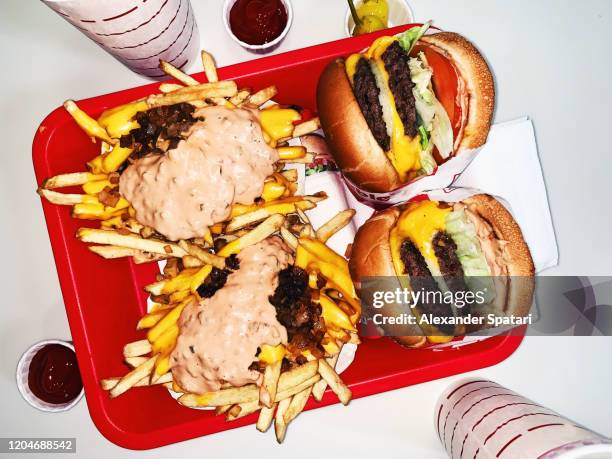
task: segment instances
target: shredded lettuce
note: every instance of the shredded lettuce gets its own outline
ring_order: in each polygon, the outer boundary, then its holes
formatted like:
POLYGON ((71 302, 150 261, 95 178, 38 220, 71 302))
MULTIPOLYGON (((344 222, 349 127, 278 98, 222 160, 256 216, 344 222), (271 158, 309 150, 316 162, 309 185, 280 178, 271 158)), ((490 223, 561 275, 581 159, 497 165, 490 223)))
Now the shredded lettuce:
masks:
POLYGON ((418 128, 419 136, 420 134, 421 146, 422 150, 427 150, 429 145, 429 137, 427 131, 422 124, 418 128))
POLYGON ((421 167, 417 174, 418 176, 426 175, 430 175, 434 170, 437 165, 433 157, 432 152, 433 144, 429 140, 429 135, 427 131, 423 125, 419 125, 418 131, 420 136, 421 143, 420 162, 421 167))
POLYGON ((421 52, 418 56, 409 59, 409 70, 411 75, 411 79, 414 84, 413 91, 415 98, 415 105, 417 113, 421 119, 426 130, 430 132, 431 142, 437 147, 438 151, 443 158, 449 157, 453 150, 453 132, 450 120, 446 111, 433 92, 431 82, 432 72, 427 63, 425 55, 421 52))
POLYGON ((446 216, 446 231, 456 244, 457 248, 456 253, 463 269, 468 288, 473 291, 484 291, 488 294, 485 297, 487 303, 493 299, 495 295, 495 288, 490 269, 477 237, 476 230, 473 224, 468 218, 463 208, 453 210, 446 216))
POLYGON ((414 45, 426 32, 430 26, 432 21, 430 20, 422 25, 421 27, 414 27, 408 30, 398 37, 399 43, 408 54, 412 49, 414 45))

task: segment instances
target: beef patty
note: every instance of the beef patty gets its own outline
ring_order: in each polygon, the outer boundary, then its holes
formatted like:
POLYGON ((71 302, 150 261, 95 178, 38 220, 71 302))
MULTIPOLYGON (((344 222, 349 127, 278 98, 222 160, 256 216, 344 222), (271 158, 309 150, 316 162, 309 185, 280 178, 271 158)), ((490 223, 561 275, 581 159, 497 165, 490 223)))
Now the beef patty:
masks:
POLYGON ((172 105, 153 108, 136 114, 134 118, 138 122, 140 127, 132 130, 127 134, 121 137, 120 142, 120 146, 133 148, 132 157, 139 158, 149 153, 158 154, 162 154, 168 149, 175 148, 179 141, 182 139, 181 134, 197 121, 192 115, 195 107, 187 103, 180 103, 172 105), (165 150, 160 148, 159 149, 160 141, 167 141, 165 150))
MULTIPOLYGON (((441 292, 428 267, 422 254, 411 240, 407 239, 402 242, 400 249, 400 256, 405 268, 405 274, 410 275, 410 285, 413 291, 434 292, 441 292)), ((451 306, 441 301, 437 301, 442 295, 440 293, 433 295, 423 295, 419 303, 416 308, 421 314, 429 314, 440 317, 450 317, 454 316, 451 306)), ((454 325, 445 324, 441 324, 436 327, 445 335, 453 335, 455 330, 454 325)))
MULTIPOLYGON (((457 248, 456 244, 450 236, 445 232, 438 232, 434 237, 432 241, 434 252, 437 258, 443 278, 450 291, 455 292, 466 292, 468 288, 465 281, 463 269, 456 253, 457 248)), ((463 315, 468 313, 470 309, 467 305, 457 310, 463 315)))
POLYGON ((379 146, 386 152, 390 150, 390 138, 387 132, 386 124, 383 117, 383 113, 379 98, 380 90, 376 84, 376 80, 369 63, 367 59, 361 58, 358 63, 356 69, 353 79, 353 91, 367 124, 379 146))
POLYGON ((414 84, 411 79, 408 63, 409 57, 397 41, 387 48, 381 56, 385 66, 385 69, 389 75, 389 86, 394 98, 396 109, 404 126, 405 134, 411 137, 415 137, 417 133, 415 99, 412 91, 414 84))
POLYGON ((299 267, 290 266, 280 271, 278 278, 279 283, 274 293, 269 299, 270 303, 275 306, 278 320, 287 330, 288 338, 288 343, 287 347, 291 353, 308 350, 316 357, 322 357, 324 353, 321 343, 326 330, 325 324, 321 314, 322 310, 319 304, 312 302, 312 290, 308 284, 308 273, 299 267))

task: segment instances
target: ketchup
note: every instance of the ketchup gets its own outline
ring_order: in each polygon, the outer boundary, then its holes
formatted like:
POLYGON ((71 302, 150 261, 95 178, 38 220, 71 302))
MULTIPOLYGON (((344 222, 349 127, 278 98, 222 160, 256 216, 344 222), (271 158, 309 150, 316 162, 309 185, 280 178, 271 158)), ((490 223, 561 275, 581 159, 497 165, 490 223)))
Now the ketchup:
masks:
POLYGON ((230 10, 230 26, 232 31, 239 40, 251 45, 261 45, 272 41, 280 35, 284 29, 287 23, 287 12, 284 6, 280 0, 237 0, 230 10))
POLYGON ((74 400, 80 393, 83 387, 74 351, 67 347, 60 344, 48 344, 41 348, 34 356, 30 362, 28 376, 28 386, 34 395, 45 402, 53 404, 62 404, 74 400))

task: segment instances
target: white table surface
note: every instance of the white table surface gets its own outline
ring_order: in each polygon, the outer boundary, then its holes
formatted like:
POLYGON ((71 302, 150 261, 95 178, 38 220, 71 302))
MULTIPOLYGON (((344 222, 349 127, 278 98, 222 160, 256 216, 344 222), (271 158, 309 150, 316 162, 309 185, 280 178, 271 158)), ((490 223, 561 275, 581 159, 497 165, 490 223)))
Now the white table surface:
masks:
MULTIPOLYGON (((68 413, 45 414, 28 406, 16 390, 14 371, 19 356, 31 343, 44 338, 71 338, 34 177, 30 152, 34 131, 45 115, 68 98, 84 98, 143 84, 147 81, 125 68, 38 1, 4 0, 0 12, 0 47, 3 64, 0 88, 0 136, 3 140, 0 188, 0 242, 5 255, 1 268, 0 357, 0 436, 77 437, 78 457, 90 458, 127 457, 268 457, 372 457, 376 455, 425 458, 446 458, 433 430, 433 406, 440 392, 457 376, 353 401, 348 408, 338 405, 302 414, 290 427, 283 447, 277 445, 271 432, 264 436, 250 426, 145 452, 126 451, 106 440, 92 424, 84 401, 68 413)), ((609 83, 612 66, 609 51, 612 4, 609 0, 572 2, 563 0, 517 1, 409 0, 418 20, 433 18, 440 28, 461 32, 478 44, 495 71, 498 91, 496 122, 529 114, 534 123, 560 250, 560 265, 546 273, 564 275, 610 275, 611 244, 597 242, 612 229, 611 194, 612 151, 610 141, 612 94, 609 83)), ((473 373, 491 378, 606 435, 612 436, 612 399, 609 391, 612 374, 609 338, 532 338, 527 338, 515 354, 499 365, 473 373)), ((341 38, 346 5, 343 0, 293 0, 296 21, 278 52, 341 38)), ((228 40, 221 22, 221 0, 192 0, 200 30, 201 46, 213 52, 220 66, 255 58, 228 40)))

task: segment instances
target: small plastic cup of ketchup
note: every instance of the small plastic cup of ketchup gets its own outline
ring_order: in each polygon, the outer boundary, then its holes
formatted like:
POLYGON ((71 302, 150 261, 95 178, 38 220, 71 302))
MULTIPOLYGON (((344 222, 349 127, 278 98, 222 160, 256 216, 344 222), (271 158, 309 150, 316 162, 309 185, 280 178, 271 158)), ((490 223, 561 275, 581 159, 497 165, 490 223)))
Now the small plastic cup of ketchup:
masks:
POLYGON ((291 26, 293 18, 293 9, 289 0, 225 0, 223 10, 224 25, 228 34, 234 41, 253 53, 262 54, 274 50, 286 36, 291 26))
POLYGON ((16 377, 18 389, 24 398, 30 405, 43 411, 52 412, 66 411, 74 406, 82 397, 84 393, 74 347, 70 342, 58 340, 44 340, 33 345, 23 354, 17 365, 16 377))

